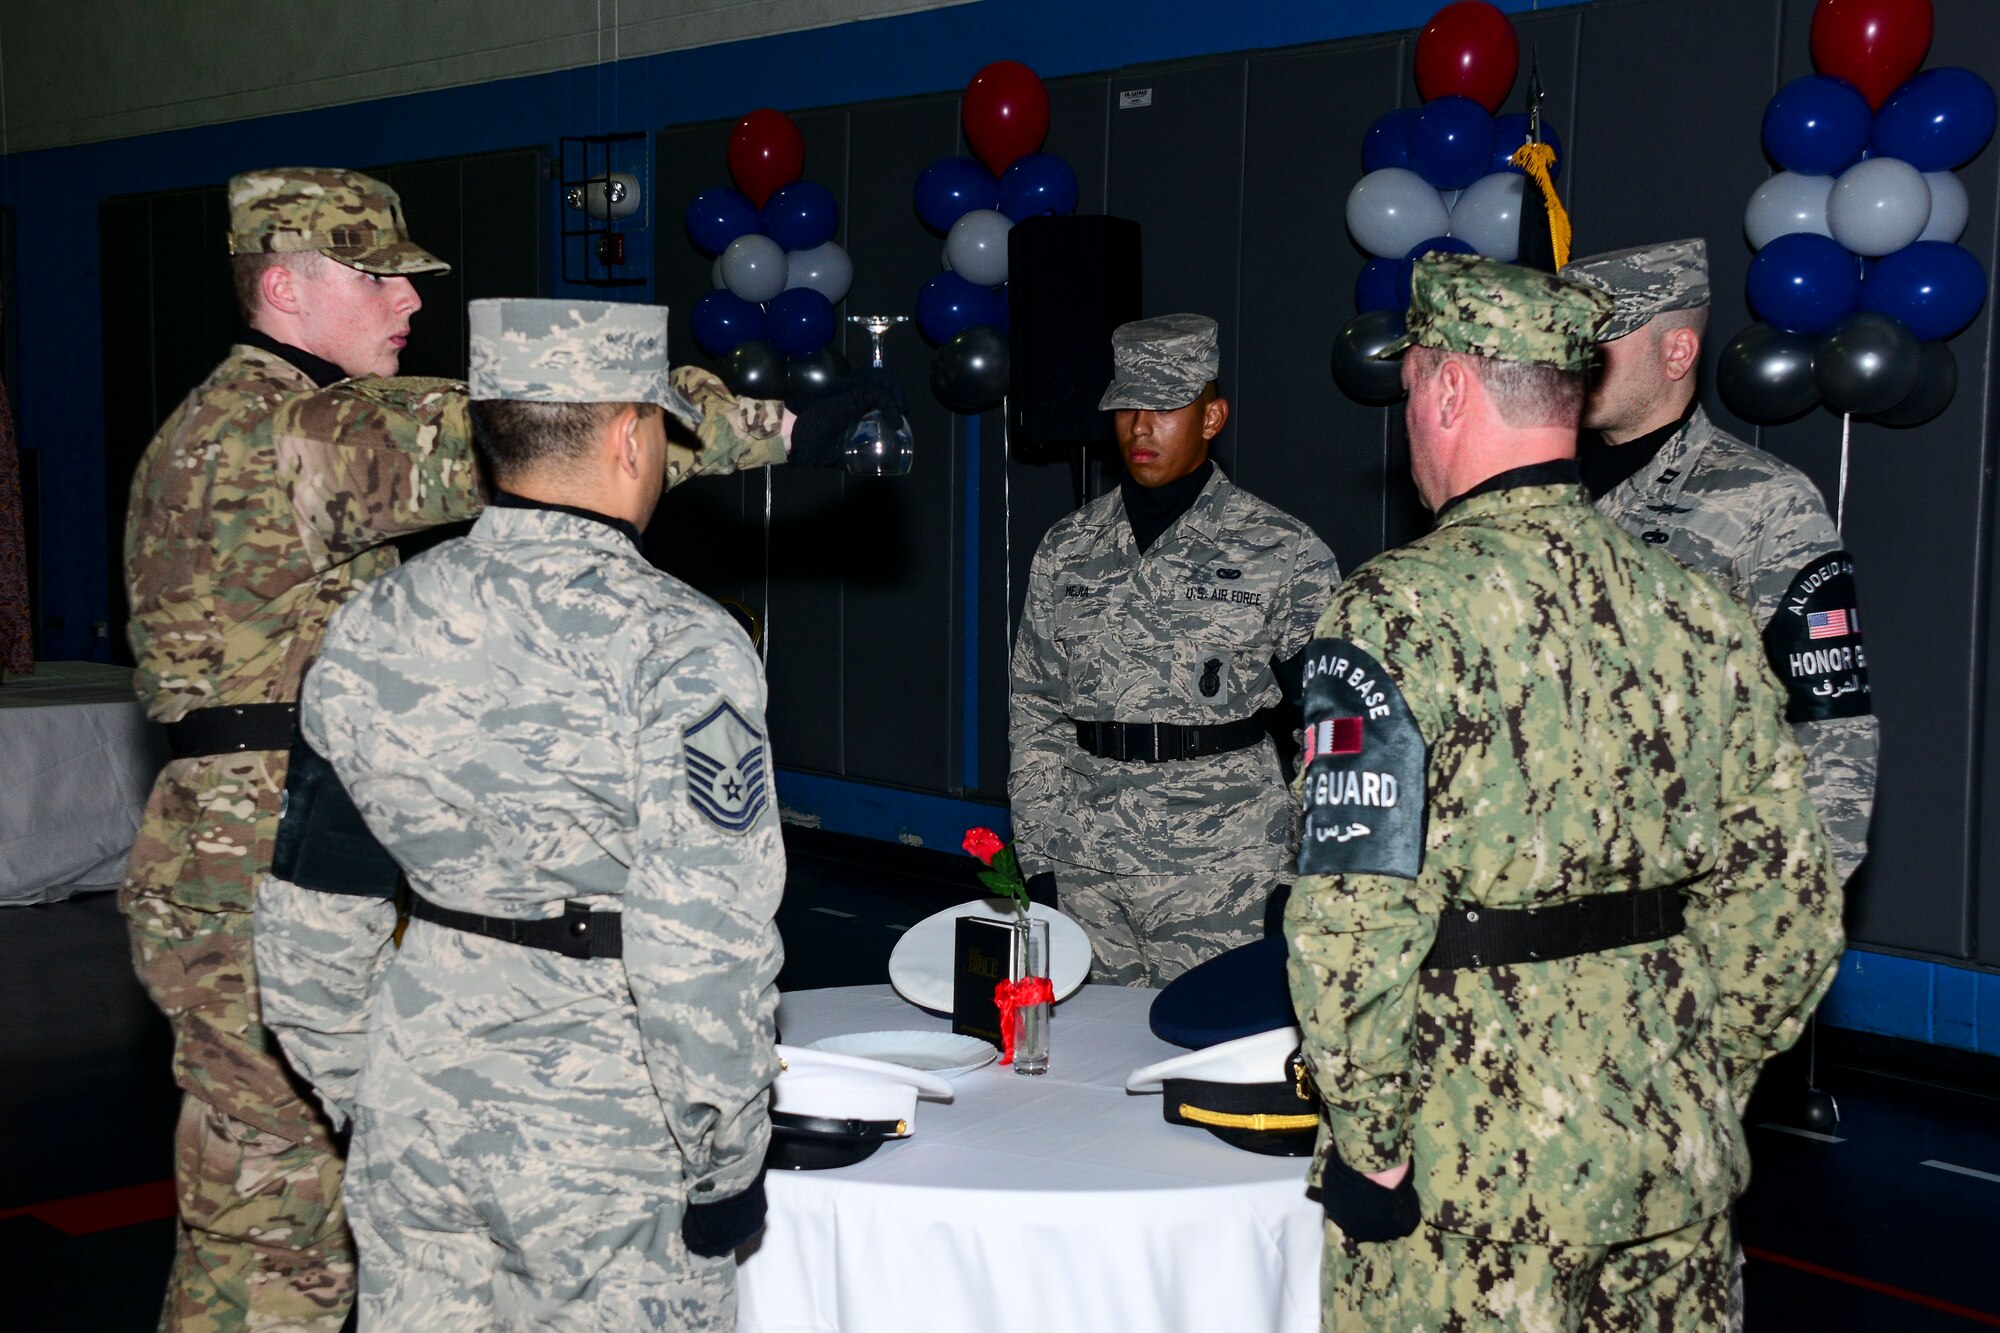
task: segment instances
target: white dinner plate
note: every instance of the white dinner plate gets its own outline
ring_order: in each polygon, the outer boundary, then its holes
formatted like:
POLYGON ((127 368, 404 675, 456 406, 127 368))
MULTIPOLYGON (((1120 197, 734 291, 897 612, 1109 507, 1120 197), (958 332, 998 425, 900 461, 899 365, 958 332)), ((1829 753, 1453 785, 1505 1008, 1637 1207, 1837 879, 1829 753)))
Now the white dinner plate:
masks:
POLYGON ((906 1030, 855 1033, 829 1037, 810 1043, 810 1049, 828 1053, 872 1059, 949 1078, 975 1071, 998 1058, 999 1050, 986 1041, 964 1034, 929 1031, 906 1030))
MULTIPOLYGON (((963 903, 934 914, 907 930, 894 948, 889 963, 890 980, 901 996, 926 1009, 949 1014, 953 1007, 956 919, 968 915, 1008 923, 1016 916, 1012 900, 995 897, 963 903)), ((1065 999, 1086 981, 1092 959, 1088 936, 1075 921, 1055 909, 1037 903, 1030 906, 1031 915, 1049 922, 1052 984, 1057 1002, 1065 999)))

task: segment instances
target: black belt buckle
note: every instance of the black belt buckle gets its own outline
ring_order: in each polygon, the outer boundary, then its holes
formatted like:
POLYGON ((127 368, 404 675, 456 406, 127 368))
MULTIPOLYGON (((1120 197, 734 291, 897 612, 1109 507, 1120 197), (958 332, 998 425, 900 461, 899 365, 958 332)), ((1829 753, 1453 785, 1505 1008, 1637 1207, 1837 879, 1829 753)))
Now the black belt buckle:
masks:
POLYGON ((561 941, 556 951, 566 958, 587 960, 593 957, 593 948, 596 942, 592 911, 587 905, 574 901, 566 901, 562 918, 561 941))

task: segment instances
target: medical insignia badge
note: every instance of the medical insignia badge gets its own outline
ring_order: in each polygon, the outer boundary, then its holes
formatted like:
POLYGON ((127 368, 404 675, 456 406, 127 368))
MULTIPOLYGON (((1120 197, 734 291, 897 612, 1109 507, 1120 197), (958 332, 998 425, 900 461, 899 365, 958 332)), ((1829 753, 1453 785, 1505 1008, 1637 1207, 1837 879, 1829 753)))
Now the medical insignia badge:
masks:
POLYGON ((1416 879, 1421 869, 1425 821, 1427 752, 1425 740, 1392 678, 1368 652, 1344 640, 1320 638, 1306 647, 1303 670, 1305 733, 1302 746, 1304 827, 1298 865, 1300 875, 1369 873, 1416 879))
POLYGON ((1764 645, 1774 672, 1787 689, 1787 720, 1796 723, 1865 716, 1873 712, 1851 557, 1843 550, 1817 558, 1798 572, 1764 630, 1764 645))
POLYGON ((769 804, 769 779, 764 737, 725 700, 682 734, 686 762, 688 799, 696 813, 727 833, 743 833, 752 828, 769 804))

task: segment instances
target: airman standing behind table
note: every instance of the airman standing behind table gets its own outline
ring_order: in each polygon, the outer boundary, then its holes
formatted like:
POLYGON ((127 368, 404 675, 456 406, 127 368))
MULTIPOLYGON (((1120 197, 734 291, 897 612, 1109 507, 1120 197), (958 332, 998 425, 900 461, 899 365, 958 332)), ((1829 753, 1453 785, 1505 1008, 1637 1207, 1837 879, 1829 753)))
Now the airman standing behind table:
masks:
MULTIPOLYGON (((398 950, 391 901, 328 890, 306 852, 258 891, 257 950, 269 1021, 333 1112, 355 1120, 346 1198, 360 1248, 360 1324, 370 1330, 581 1328, 727 1331, 735 1326, 733 1251, 761 1226, 780 945, 773 919, 784 881, 761 668, 747 637, 718 605, 646 561, 639 542, 667 481, 666 411, 692 426, 695 414, 668 378, 665 308, 594 302, 517 300, 472 303, 472 420, 498 490, 468 538, 443 544, 364 590, 335 617, 302 697, 301 739, 323 755, 413 890, 410 926, 398 950)), ((291 791, 280 851, 305 792, 291 791)))
POLYGON ((1403 368, 1414 477, 1438 520, 1431 534, 1366 563, 1337 592, 1305 657, 1306 815, 1297 885, 1285 916, 1293 996, 1326 1115, 1315 1172, 1328 1216, 1323 1312, 1327 1330, 1715 1329, 1726 1325, 1737 1252, 1727 1212, 1749 1177, 1740 1113, 1764 1061, 1793 1042, 1830 982, 1842 947, 1840 883, 1805 789, 1805 765, 1749 615, 1720 588, 1637 541, 1590 508, 1577 482, 1575 431, 1595 331, 1612 310, 1608 296, 1551 276, 1470 256, 1430 255, 1417 262, 1403 368))
POLYGON ((1717 428, 1696 399, 1697 375, 1709 314, 1710 292, 1705 241, 1695 238, 1595 255, 1566 265, 1563 275, 1599 288, 1615 298, 1616 312, 1599 337, 1601 365, 1585 405, 1579 455, 1584 483, 1598 509, 1627 530, 1720 583, 1748 608, 1761 629, 1773 669, 1786 687, 1787 716, 1808 759, 1808 785, 1845 881, 1865 856, 1880 751, 1851 557, 1821 495, 1799 470, 1717 428))
POLYGON ((1116 373, 1099 406, 1112 412, 1128 479, 1116 490, 1055 524, 1036 553, 1012 661, 1010 793, 1018 857, 1026 875, 1053 875, 1062 908, 1083 924, 1093 943, 1093 979, 1134 986, 1163 986, 1193 965, 1256 938, 1269 892, 1289 877, 1298 818, 1260 712, 1281 703, 1281 673, 1309 639, 1313 621, 1339 575, 1334 555, 1306 524, 1236 487, 1208 457, 1230 409, 1214 383, 1220 363, 1216 323, 1201 315, 1176 315, 1124 324, 1112 335, 1116 373))
MULTIPOLYGON (((352 1248, 340 1202, 340 1159, 327 1122, 298 1088, 261 1021, 251 942, 252 896, 270 863, 300 681, 332 613, 362 584, 396 566, 392 537, 475 515, 480 506, 463 385, 448 380, 391 379, 421 302, 407 275, 447 267, 409 239, 396 193, 361 173, 325 168, 274 168, 236 176, 229 188, 231 265, 248 329, 151 442, 133 480, 126 530, 126 572, 140 703, 167 728, 173 756, 154 783, 121 895, 139 976, 175 1029, 174 1075, 186 1093, 175 1146, 181 1230, 161 1325, 168 1330, 339 1329, 353 1298, 352 1248)), ((670 443, 669 478, 785 460, 780 403, 737 402, 705 371, 683 370, 675 380, 706 414, 695 449, 670 443)))

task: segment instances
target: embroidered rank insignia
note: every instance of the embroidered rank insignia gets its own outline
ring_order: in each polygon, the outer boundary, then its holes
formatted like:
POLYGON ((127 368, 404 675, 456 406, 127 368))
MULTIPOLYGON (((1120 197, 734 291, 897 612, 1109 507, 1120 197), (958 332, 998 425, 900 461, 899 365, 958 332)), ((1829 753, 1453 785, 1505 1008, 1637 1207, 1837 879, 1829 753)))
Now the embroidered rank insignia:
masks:
POLYGON ((764 737, 725 700, 683 732, 683 750, 686 762, 688 799, 697 814, 728 833, 743 833, 752 828, 769 804, 769 786, 764 737))
POLYGON ((1850 554, 1841 550, 1817 558, 1796 574, 1762 635, 1772 669, 1787 689, 1787 719, 1796 724, 1872 714, 1872 701, 1850 554))
POLYGON ((1415 880, 1421 870, 1425 824, 1427 755, 1426 742, 1391 676, 1368 652, 1345 640, 1322 639, 1311 642, 1301 657, 1305 727, 1302 749, 1304 827, 1298 865, 1299 874, 1373 873, 1415 880))

